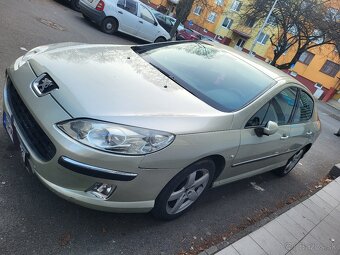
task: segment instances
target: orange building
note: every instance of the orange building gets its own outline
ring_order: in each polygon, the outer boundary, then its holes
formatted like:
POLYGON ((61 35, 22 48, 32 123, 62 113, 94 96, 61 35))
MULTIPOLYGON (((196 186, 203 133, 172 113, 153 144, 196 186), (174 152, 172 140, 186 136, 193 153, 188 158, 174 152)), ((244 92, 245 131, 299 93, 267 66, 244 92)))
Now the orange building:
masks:
MULTIPOLYGON (((303 53, 294 67, 290 68, 289 71, 290 75, 294 76, 308 87, 316 97, 321 98, 325 101, 329 100, 333 96, 337 101, 340 97, 340 80, 340 61, 339 54, 333 45, 323 45, 311 49, 303 53)), ((277 64, 281 64, 289 62, 293 57, 297 49, 293 47, 278 59, 277 64)), ((269 59, 273 59, 273 47, 268 48, 267 56, 269 59)))
POLYGON ((207 0, 207 4, 203 4, 198 1, 194 4, 192 9, 187 19, 188 20, 197 25, 205 29, 205 30, 213 32, 216 28, 218 24, 218 22, 225 9, 225 7, 228 2, 228 0, 207 0))

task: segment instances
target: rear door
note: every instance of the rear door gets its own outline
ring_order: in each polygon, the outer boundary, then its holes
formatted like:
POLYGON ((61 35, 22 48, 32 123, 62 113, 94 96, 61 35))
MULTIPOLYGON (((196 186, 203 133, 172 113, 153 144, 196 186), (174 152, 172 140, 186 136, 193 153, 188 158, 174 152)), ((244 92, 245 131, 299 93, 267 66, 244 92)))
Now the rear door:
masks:
POLYGON ((137 17, 138 11, 138 3, 134 0, 118 0, 117 5, 117 17, 116 17, 119 23, 119 27, 118 30, 128 34, 136 36, 138 27, 139 25, 139 18, 137 17))
POLYGON ((235 157, 230 170, 227 174, 226 178, 254 172, 258 173, 267 171, 283 165, 292 154, 291 149, 290 126, 290 122, 293 111, 298 90, 292 86, 283 90, 269 101, 248 120, 245 126, 241 131, 241 138, 239 150, 235 157), (256 136, 255 129, 261 127, 265 127, 269 120, 278 123, 278 131, 271 135, 256 136))
POLYGON ((137 37, 139 37, 145 40, 150 42, 154 42, 157 37, 158 33, 158 28, 159 24, 158 23, 150 11, 144 5, 140 4, 139 5, 139 25, 137 33, 137 37))
POLYGON ((292 121, 291 129, 292 147, 294 149, 299 149, 303 147, 307 144, 312 143, 317 135, 318 130, 316 130, 312 119, 314 108, 314 101, 308 93, 303 90, 299 90, 299 96, 296 109, 292 121))

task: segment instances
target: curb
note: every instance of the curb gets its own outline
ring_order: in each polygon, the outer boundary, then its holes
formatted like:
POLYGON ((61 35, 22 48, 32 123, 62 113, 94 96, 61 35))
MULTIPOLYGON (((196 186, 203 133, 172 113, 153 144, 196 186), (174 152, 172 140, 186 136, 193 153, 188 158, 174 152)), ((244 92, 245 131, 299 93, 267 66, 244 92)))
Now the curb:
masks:
POLYGON ((329 175, 334 179, 338 178, 339 176, 340 178, 340 163, 339 163, 335 165, 334 165, 332 169, 330 170, 329 175))

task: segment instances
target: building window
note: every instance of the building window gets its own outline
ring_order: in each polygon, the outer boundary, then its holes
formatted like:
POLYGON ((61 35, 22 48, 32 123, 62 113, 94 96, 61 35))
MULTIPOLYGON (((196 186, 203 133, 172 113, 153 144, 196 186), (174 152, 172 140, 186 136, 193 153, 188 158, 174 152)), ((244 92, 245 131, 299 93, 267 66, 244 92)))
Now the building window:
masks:
POLYGON ((340 65, 329 60, 327 60, 320 70, 321 72, 326 74, 332 77, 335 77, 338 72, 339 72, 340 66, 340 65))
POLYGON ((261 33, 258 38, 257 41, 259 43, 265 45, 263 44, 267 44, 266 43, 269 38, 269 35, 265 34, 261 32, 261 33))
POLYGON ((277 24, 276 18, 272 16, 270 16, 267 22, 267 24, 272 26, 276 26, 277 24))
POLYGON ((207 19, 209 22, 214 23, 216 19, 217 15, 215 12, 210 12, 207 19))
POLYGON ((240 1, 236 0, 234 0, 234 1, 230 9, 232 11, 240 11, 242 4, 240 1))
POLYGON ((306 51, 302 53, 299 59, 299 63, 300 62, 304 64, 309 65, 312 60, 314 56, 314 54, 310 52, 306 51))
POLYGON ((233 22, 233 20, 229 18, 226 17, 223 22, 222 25, 222 27, 230 29, 233 22))
POLYGON ((224 2, 224 0, 215 0, 216 5, 218 6, 222 6, 224 2))
POLYGON ((200 6, 196 6, 193 13, 199 16, 201 15, 202 11, 202 7, 200 6))
POLYGON ((244 22, 245 26, 252 28, 254 25, 256 21, 257 20, 253 17, 248 17, 245 22, 245 24, 244 22))

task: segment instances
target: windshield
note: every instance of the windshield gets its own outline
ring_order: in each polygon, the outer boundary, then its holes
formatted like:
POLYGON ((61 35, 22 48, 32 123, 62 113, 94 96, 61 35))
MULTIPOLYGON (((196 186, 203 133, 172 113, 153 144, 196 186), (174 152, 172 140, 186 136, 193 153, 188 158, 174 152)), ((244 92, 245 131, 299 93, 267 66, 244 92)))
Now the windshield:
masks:
POLYGON ((149 48, 145 50, 135 50, 147 61, 177 83, 203 101, 215 108, 222 111, 227 112, 238 110, 248 104, 270 87, 274 80, 260 71, 239 58, 232 55, 225 50, 217 48, 208 44, 200 42, 191 42, 189 43, 172 44, 153 48, 149 48))

